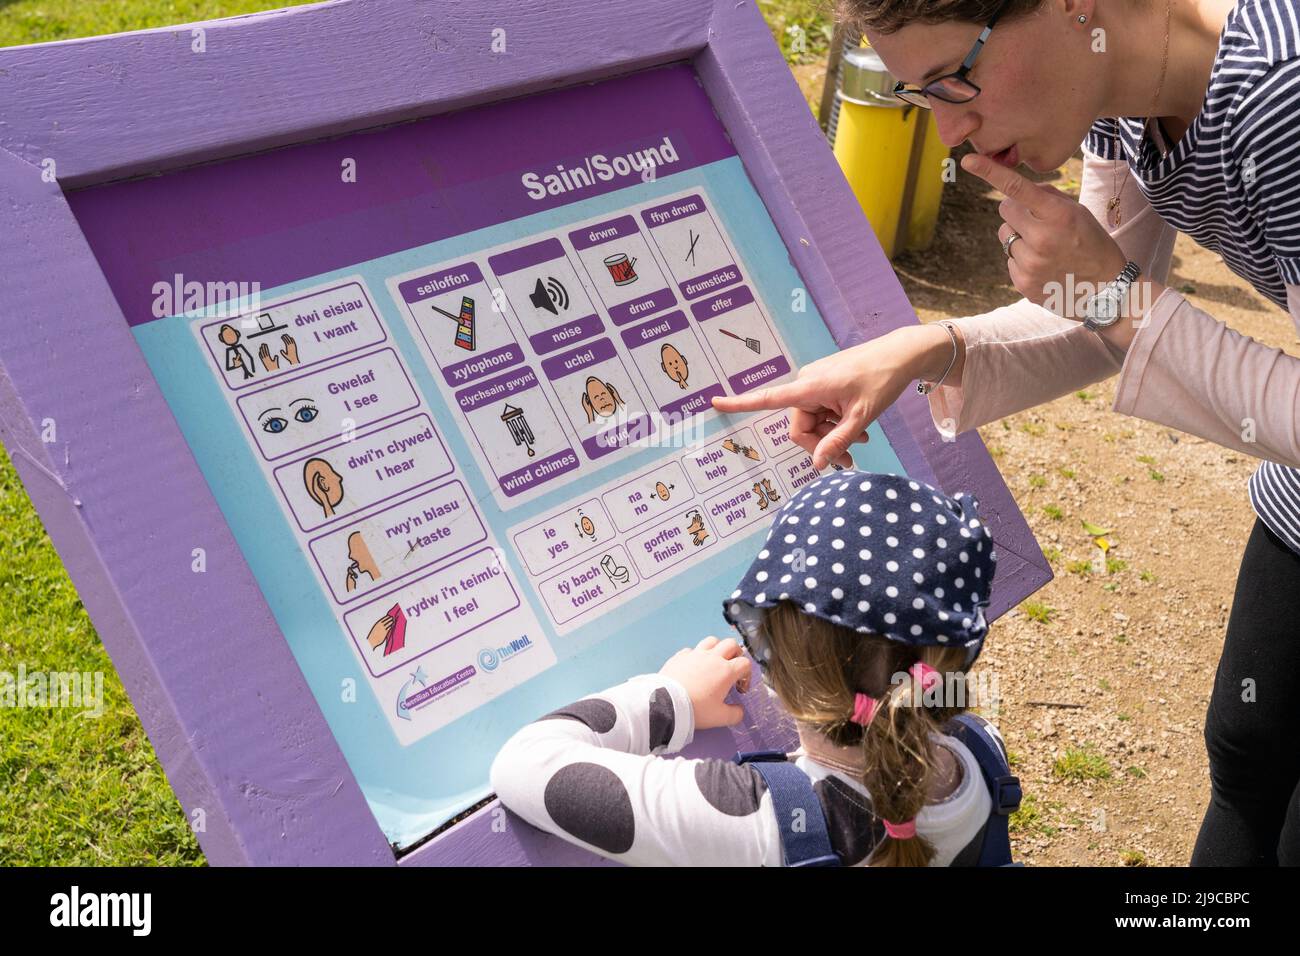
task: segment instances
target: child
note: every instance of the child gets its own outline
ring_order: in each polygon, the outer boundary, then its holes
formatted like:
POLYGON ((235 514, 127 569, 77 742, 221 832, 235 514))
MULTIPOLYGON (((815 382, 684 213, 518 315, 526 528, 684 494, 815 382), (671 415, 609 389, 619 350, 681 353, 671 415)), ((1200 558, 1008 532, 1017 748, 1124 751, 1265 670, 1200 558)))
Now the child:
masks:
MULTIPOLYGON (((966 745, 941 729, 966 703, 948 698, 980 652, 987 626, 983 613, 995 569, 993 544, 969 496, 949 497, 926 484, 895 476, 841 470, 817 478, 784 504, 748 573, 722 607, 761 669, 764 682, 796 720, 801 746, 793 762, 810 777, 835 856, 844 865, 972 865, 980 858, 983 832, 994 807, 979 764, 966 745)), ((724 702, 731 687, 746 693, 752 668, 736 640, 706 637, 692 649, 682 649, 656 674, 645 674, 561 708, 524 727, 507 742, 491 768, 491 784, 505 806, 534 825, 609 858, 632 865, 783 865, 782 825, 765 777, 753 764, 719 759, 660 759, 689 745, 697 730, 732 725, 742 720, 743 708, 724 702)))

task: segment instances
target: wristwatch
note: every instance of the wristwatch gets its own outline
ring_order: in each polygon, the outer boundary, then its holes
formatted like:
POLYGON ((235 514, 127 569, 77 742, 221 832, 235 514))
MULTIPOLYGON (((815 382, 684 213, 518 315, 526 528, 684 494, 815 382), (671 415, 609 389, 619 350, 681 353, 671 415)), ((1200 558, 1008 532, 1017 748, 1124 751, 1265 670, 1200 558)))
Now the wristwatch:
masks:
POLYGON ((1103 286, 1086 300, 1083 311, 1083 324, 1086 328, 1096 331, 1111 326, 1119 319, 1122 306, 1126 299, 1130 287, 1140 274, 1140 268, 1137 263, 1130 260, 1116 279, 1103 286))

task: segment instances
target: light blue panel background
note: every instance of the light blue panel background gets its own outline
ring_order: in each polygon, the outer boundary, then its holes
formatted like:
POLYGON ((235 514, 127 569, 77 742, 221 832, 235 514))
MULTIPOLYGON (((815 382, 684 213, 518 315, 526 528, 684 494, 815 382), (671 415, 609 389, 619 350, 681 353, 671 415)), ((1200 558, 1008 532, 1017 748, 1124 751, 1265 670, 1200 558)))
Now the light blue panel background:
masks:
MULTIPOLYGON (((524 723, 552 709, 640 673, 655 671, 678 649, 710 633, 730 633, 719 609, 753 557, 768 525, 723 542, 690 570, 560 638, 553 633, 543 604, 528 585, 521 586, 559 659, 557 665, 406 748, 398 744, 381 709, 392 704, 375 698, 308 557, 304 555, 210 369, 183 317, 172 317, 135 328, 136 338, 380 826, 397 847, 407 847, 489 793, 487 770, 502 742, 524 723), (341 687, 347 677, 355 679, 358 700, 345 704, 341 687)), ((704 185, 712 207, 742 258, 739 264, 778 328, 795 362, 802 366, 836 349, 809 295, 804 313, 792 313, 792 291, 803 284, 739 159, 734 157, 569 205, 261 292, 266 301, 351 274, 364 275, 379 314, 428 405, 461 477, 507 556, 516 583, 529 580, 509 545, 506 529, 583 496, 611 480, 649 467, 678 450, 648 447, 600 470, 584 461, 582 475, 506 513, 500 510, 385 284, 387 277, 704 185)), ((878 425, 872 424, 869 444, 855 446, 854 461, 860 469, 902 474, 903 468, 878 425)), ((705 430, 707 435, 733 428, 742 416, 716 417, 705 430)))

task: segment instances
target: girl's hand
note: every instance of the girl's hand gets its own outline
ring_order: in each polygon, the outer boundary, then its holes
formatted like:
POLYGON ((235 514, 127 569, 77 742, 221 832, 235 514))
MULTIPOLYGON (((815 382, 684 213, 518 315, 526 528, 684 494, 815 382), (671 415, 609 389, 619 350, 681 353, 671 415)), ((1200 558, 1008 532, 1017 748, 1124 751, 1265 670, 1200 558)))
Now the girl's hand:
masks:
POLYGON ((1030 301, 1069 319, 1082 321, 1081 307, 1085 297, 1117 278, 1127 263, 1127 256, 1089 209, 1050 185, 1035 183, 980 154, 968 154, 961 159, 963 169, 985 180, 1005 196, 998 209, 1004 221, 997 234, 1003 243, 1014 232, 1021 237, 1013 242, 1007 262, 1009 274, 1016 289, 1030 301))
MULTIPOLYGON (((938 379, 953 358, 952 341, 947 332, 936 325, 904 327, 860 345, 833 354, 801 367, 795 382, 763 388, 742 396, 722 396, 713 398, 713 408, 724 413, 790 407, 790 438, 812 456, 814 468, 821 470, 833 462, 849 469, 854 465, 848 450, 854 442, 867 442, 867 427, 898 398, 914 378, 938 379)), ((962 350, 959 346, 959 355, 945 381, 952 385, 960 382, 962 350)))
POLYGON ((710 636, 700 641, 694 649, 682 649, 665 663, 660 673, 678 680, 687 689, 692 704, 696 729, 700 730, 733 725, 743 719, 743 708, 737 705, 728 705, 723 701, 733 686, 742 692, 747 690, 751 669, 751 663, 736 640, 730 638, 723 640, 710 636))

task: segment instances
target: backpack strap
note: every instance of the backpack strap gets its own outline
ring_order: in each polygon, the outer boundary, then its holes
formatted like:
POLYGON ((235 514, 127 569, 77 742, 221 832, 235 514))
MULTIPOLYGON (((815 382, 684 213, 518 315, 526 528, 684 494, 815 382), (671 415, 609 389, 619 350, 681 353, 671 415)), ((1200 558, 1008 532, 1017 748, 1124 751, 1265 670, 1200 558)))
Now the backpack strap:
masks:
POLYGON ((779 826, 784 866, 792 867, 813 866, 841 866, 842 862, 831 846, 827 825, 818 799, 807 774, 788 760, 783 750, 737 752, 733 762, 739 764, 752 763, 754 768, 763 778, 771 795, 779 826), (794 828, 797 820, 803 824, 799 829, 794 828))
POLYGON ((992 800, 992 812, 987 823, 977 866, 1012 866, 1009 833, 1009 815, 1019 808, 1022 798, 1022 791, 1018 777, 1013 774, 1001 746, 986 728, 984 720, 969 714, 958 714, 946 725, 945 730, 965 745, 978 762, 992 800))

